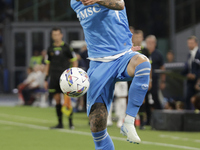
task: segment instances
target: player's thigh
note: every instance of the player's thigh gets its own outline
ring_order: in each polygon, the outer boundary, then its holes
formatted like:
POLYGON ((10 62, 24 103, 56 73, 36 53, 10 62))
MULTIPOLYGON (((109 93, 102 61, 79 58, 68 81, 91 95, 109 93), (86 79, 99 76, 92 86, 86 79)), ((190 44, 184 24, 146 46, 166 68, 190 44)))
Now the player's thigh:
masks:
POLYGON ((51 74, 51 79, 49 85, 49 93, 50 91, 53 95, 54 100, 55 98, 56 104, 60 104, 61 102, 61 96, 60 95, 62 92, 59 85, 60 74, 56 73, 55 74, 51 74))
POLYGON ((144 62, 146 62, 150 60, 145 56, 141 54, 136 54, 138 55, 133 56, 129 62, 127 68, 128 75, 131 77, 133 77, 135 72, 135 68, 140 64, 144 62))
POLYGON ((113 95, 114 86, 115 80, 115 76, 117 75, 117 71, 114 69, 112 68, 116 68, 111 66, 113 66, 113 62, 109 63, 102 63, 98 64, 96 62, 93 62, 97 64, 98 65, 96 65, 89 69, 88 73, 90 80, 90 88, 88 89, 87 96, 87 115, 89 116, 91 112, 92 106, 96 103, 104 103, 106 108, 105 111, 109 111, 110 109, 110 105, 112 101, 113 95), (113 69, 113 71, 110 70, 113 69))

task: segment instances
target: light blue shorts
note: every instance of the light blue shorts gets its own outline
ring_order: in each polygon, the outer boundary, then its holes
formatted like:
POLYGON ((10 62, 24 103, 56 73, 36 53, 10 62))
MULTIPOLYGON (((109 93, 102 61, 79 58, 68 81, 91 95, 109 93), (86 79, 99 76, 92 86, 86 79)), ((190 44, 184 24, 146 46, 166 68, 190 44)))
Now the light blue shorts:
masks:
POLYGON ((87 115, 89 116, 91 108, 92 107, 94 103, 104 103, 107 108, 108 113, 113 99, 114 87, 116 82, 119 81, 129 81, 133 79, 129 76, 125 76, 126 72, 127 66, 131 58, 136 55, 141 53, 130 51, 124 55, 115 60, 110 62, 106 62, 90 61, 90 67, 87 73, 88 73, 90 80, 90 86, 87 93, 87 115))

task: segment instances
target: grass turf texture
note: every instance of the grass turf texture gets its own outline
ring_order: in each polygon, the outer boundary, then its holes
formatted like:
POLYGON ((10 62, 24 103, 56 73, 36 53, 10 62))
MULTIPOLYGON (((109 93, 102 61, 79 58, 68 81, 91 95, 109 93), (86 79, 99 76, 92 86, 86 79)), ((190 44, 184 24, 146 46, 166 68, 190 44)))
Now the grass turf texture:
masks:
MULTIPOLYGON (((74 113, 74 120, 75 130, 68 130, 68 121, 66 117, 64 117, 65 130, 50 130, 49 127, 55 125, 57 122, 54 108, 46 108, 22 107, 0 107, 0 149, 3 150, 94 150, 94 146, 92 137, 89 130, 88 119, 85 113, 74 113)), ((132 144, 126 141, 126 138, 119 134, 120 130, 116 127, 116 123, 112 127, 108 127, 108 131, 112 138, 115 146, 115 150, 129 150, 133 149, 140 150, 176 150, 181 149, 196 150, 200 150, 200 132, 179 132, 157 131, 151 130, 149 126, 144 131, 137 130, 139 135, 143 142, 138 145, 132 144)))

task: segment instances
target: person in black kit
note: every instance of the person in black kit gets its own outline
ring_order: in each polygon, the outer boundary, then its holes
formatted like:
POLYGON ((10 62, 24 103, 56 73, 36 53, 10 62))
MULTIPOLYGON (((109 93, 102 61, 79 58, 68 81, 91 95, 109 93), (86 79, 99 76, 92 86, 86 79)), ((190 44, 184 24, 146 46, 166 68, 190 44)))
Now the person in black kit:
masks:
POLYGON ((186 109, 192 109, 190 100, 192 96, 196 94, 195 85, 197 81, 197 80, 200 76, 200 51, 198 47, 198 39, 194 36, 192 36, 188 38, 187 44, 190 51, 187 62, 185 66, 185 68, 183 72, 183 75, 186 75, 187 79, 187 87, 186 100, 185 105, 186 103, 186 109))
POLYGON ((149 50, 150 56, 149 58, 151 62, 152 60, 152 87, 150 91, 151 95, 152 93, 152 97, 154 101, 153 109, 162 109, 159 98, 158 97, 158 92, 159 88, 163 89, 164 88, 165 80, 165 76, 166 75, 162 74, 161 75, 155 72, 155 69, 158 69, 165 70, 164 65, 164 60, 162 55, 156 48, 157 40, 155 36, 154 35, 150 35, 146 37, 146 45, 148 52, 149 50), (162 85, 162 87, 159 87, 159 85, 162 85))
MULTIPOLYGON (((62 92, 60 88, 59 83, 60 76, 63 72, 66 69, 72 66, 75 67, 79 66, 78 65, 77 59, 75 54, 71 48, 62 40, 63 36, 62 32, 60 28, 53 28, 51 32, 51 36, 54 43, 48 48, 47 55, 48 57, 46 61, 46 68, 45 87, 47 90, 48 86, 48 77, 50 77, 49 90, 50 93, 53 93, 53 98, 55 99, 56 103, 56 111, 58 119, 58 125, 50 128, 54 129, 59 128, 63 128, 62 118, 62 114, 61 107, 62 109, 61 102, 61 94, 62 92)), ((72 120, 72 112, 69 118, 69 127, 71 128, 73 127, 72 120)))
MULTIPOLYGON (((155 36, 154 35, 150 35, 146 37, 146 47, 150 54, 150 56, 149 58, 152 65, 152 87, 150 91, 148 92, 152 94, 152 99, 154 100, 154 104, 152 106, 153 109, 162 109, 158 95, 158 91, 160 87, 160 89, 164 89, 165 85, 165 74, 161 74, 155 73, 155 69, 158 69, 165 70, 164 65, 164 60, 162 55, 156 48, 157 40, 155 36), (161 86, 159 87, 159 85, 163 85, 161 86)), ((145 124, 149 125, 150 123, 151 113, 150 109, 150 105, 147 101, 147 103, 145 103, 147 114, 147 123, 145 124)))

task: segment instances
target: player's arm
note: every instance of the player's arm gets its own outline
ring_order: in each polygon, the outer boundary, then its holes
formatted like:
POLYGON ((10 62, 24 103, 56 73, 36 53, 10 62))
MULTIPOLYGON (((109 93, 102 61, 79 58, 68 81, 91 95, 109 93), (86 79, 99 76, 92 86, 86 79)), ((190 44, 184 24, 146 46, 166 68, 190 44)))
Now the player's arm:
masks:
POLYGON ((45 67, 45 76, 49 76, 49 73, 50 63, 47 63, 45 67))
POLYGON ((99 0, 99 2, 97 2, 97 3, 106 7, 110 9, 117 10, 123 10, 124 9, 124 5, 125 5, 123 0, 99 0))
POLYGON ((48 50, 47 57, 48 57, 45 61, 46 65, 45 66, 45 72, 44 70, 45 74, 45 78, 44 87, 47 91, 48 87, 48 80, 49 76, 50 62, 51 58, 50 57, 49 52, 48 50))
POLYGON ((80 0, 83 4, 87 6, 87 5, 91 5, 95 3, 97 3, 110 9, 117 10, 123 10, 124 8, 124 4, 125 6, 124 1, 125 0, 80 0))
POLYGON ((48 83, 49 73, 50 64, 48 62, 45 67, 45 78, 44 87, 47 91, 48 87, 48 83))
POLYGON ((72 66, 74 67, 78 67, 78 63, 77 58, 76 60, 71 62, 72 66))

